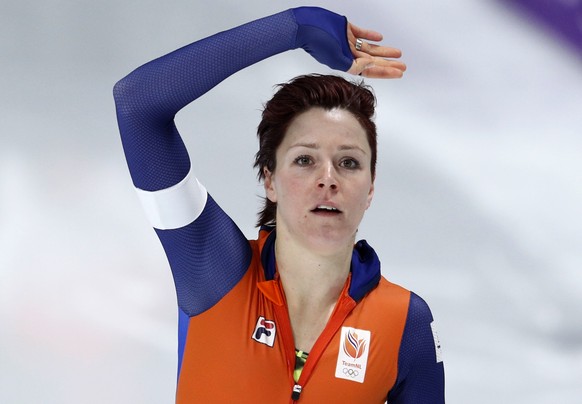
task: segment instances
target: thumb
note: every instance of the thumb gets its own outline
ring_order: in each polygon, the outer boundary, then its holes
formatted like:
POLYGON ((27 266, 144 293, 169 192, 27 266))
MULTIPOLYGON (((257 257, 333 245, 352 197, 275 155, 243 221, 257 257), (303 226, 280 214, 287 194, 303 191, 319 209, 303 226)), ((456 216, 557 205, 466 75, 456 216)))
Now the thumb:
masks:
POLYGON ((355 75, 361 75, 364 71, 373 67, 374 67, 374 62, 372 59, 362 58, 356 58, 353 62, 351 67, 348 71, 348 73, 355 75))

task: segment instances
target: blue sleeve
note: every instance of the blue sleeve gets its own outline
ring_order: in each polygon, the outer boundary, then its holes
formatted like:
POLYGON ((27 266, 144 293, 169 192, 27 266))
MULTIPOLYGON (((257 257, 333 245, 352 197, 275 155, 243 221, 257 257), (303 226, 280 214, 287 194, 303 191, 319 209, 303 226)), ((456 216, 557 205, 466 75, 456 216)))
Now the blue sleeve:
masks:
MULTIPOLYGON (((266 58, 291 49, 302 47, 319 61, 333 68, 347 71, 351 62, 345 31, 346 19, 323 9, 308 7, 290 10, 251 22, 193 43, 143 65, 118 82, 114 89, 117 116, 124 152, 134 186, 140 190, 154 192, 172 187, 184 179, 190 171, 190 158, 182 139, 174 123, 174 118, 178 111, 236 72, 266 58)), ((251 260, 250 248, 243 234, 210 196, 202 214, 192 223, 178 229, 156 231, 164 247, 174 275, 180 308, 189 315, 195 315, 211 307, 241 279, 251 260)))
POLYGON ((347 18, 330 12, 324 9, 311 7, 301 7, 294 10, 295 17, 298 24, 298 30, 296 40, 296 47, 301 47, 318 61, 334 69, 345 71, 349 70, 353 61, 353 57, 349 45, 347 35, 347 18))
POLYGON ((398 364, 398 375, 395 385, 389 393, 387 399, 387 404, 445 404, 444 381, 444 366, 441 358, 440 343, 434 329, 433 319, 430 309, 424 300, 415 294, 411 293, 409 309, 400 349, 398 364))

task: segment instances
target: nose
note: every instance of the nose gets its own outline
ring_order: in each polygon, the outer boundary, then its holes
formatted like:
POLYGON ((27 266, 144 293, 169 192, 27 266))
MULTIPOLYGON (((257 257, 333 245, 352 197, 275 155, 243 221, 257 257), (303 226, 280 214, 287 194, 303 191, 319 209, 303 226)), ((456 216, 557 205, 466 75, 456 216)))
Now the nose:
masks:
POLYGON ((333 190, 336 190, 338 186, 337 175, 334 165, 330 162, 325 164, 322 168, 319 180, 318 181, 318 188, 329 188, 333 190))

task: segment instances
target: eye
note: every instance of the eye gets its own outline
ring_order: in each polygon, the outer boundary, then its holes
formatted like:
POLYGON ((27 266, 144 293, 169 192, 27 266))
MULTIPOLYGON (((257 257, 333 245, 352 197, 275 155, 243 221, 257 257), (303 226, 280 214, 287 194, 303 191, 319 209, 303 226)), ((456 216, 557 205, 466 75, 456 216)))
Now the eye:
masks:
POLYGON ((300 166, 306 166, 311 164, 312 162, 312 161, 311 157, 304 155, 297 157, 294 161, 294 163, 300 166))
POLYGON ((339 166, 348 169, 357 169, 360 167, 360 163, 355 159, 351 158, 346 158, 342 160, 341 160, 339 166))

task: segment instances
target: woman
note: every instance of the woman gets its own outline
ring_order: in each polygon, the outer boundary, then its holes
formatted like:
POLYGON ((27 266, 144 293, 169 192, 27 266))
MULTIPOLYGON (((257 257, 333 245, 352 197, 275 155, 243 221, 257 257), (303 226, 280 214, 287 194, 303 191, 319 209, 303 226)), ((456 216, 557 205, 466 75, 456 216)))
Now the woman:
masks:
POLYGON ((345 18, 321 8, 304 7, 288 10, 203 39, 142 66, 116 84, 114 92, 123 145, 132 178, 143 205, 165 249, 174 276, 179 306, 179 352, 177 402, 319 402, 328 398, 347 402, 444 403, 444 374, 438 345, 433 337, 431 312, 421 298, 381 277, 379 259, 366 241, 355 242, 356 230, 375 192, 376 129, 372 121, 375 99, 367 87, 332 76, 302 76, 281 87, 265 108, 259 130, 260 148, 255 160, 268 198, 258 223, 262 226, 257 240, 248 241, 192 174, 189 157, 173 121, 175 113, 233 73, 277 53, 301 47, 319 61, 335 69, 366 77, 401 78, 405 65, 390 58, 399 58, 400 51, 363 42, 381 40, 381 35, 349 24, 345 18))

